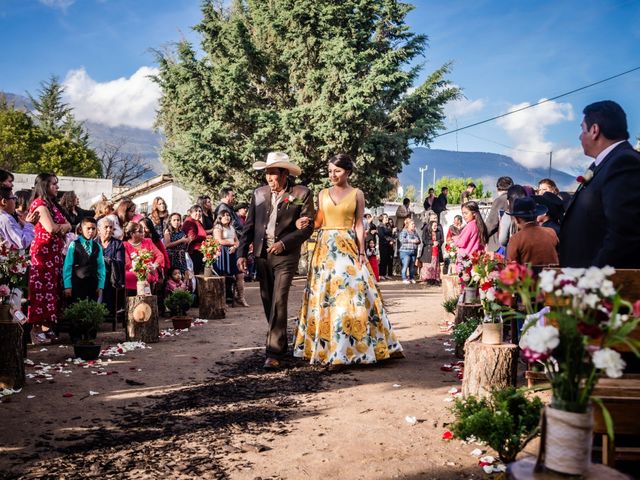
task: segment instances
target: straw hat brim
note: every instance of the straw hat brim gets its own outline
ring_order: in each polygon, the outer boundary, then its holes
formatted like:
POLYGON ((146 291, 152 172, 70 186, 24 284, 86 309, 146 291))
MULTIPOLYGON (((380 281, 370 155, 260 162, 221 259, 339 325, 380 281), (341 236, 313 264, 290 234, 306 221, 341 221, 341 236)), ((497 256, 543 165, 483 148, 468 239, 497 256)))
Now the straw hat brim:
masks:
POLYGON ((298 176, 301 174, 301 170, 298 166, 293 163, 285 161, 278 161, 267 164, 267 162, 260 161, 253 163, 253 168, 256 170, 264 170, 267 168, 283 168, 287 169, 290 175, 294 176, 298 176))

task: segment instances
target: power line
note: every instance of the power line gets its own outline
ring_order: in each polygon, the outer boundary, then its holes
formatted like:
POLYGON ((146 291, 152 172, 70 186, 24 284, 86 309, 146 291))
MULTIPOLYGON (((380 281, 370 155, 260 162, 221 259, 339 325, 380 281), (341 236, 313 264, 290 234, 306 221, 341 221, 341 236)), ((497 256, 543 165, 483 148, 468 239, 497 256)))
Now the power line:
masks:
POLYGON ((553 97, 548 99, 543 100, 531 105, 530 105, 499 115, 465 126, 436 135, 432 138, 436 138, 463 130, 499 119, 518 112, 535 107, 540 105, 577 92, 622 76, 631 73, 635 71, 640 70, 640 66, 634 68, 587 85, 553 97))
POLYGON ((504 147, 510 150, 522 152, 527 153, 531 153, 544 155, 548 155, 549 153, 548 151, 544 152, 538 151, 534 151, 517 148, 492 140, 475 135, 465 132, 464 135, 470 136, 475 138, 504 147))

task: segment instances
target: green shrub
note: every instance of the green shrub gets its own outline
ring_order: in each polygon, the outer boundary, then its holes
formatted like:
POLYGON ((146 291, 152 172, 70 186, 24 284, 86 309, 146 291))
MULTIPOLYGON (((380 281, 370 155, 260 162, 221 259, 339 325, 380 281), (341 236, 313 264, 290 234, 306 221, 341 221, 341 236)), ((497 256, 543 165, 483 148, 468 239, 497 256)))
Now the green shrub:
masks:
POLYGON ((453 326, 452 335, 456 344, 462 346, 472 333, 476 330, 477 326, 481 323, 481 318, 474 317, 453 326))
POLYGON ((165 307, 169 310, 171 314, 175 316, 179 314, 186 315, 193 302, 193 296, 190 292, 178 290, 176 290, 167 297, 164 302, 165 303, 165 307))
POLYGON ((73 340, 78 340, 84 342, 92 343, 91 341, 96 338, 97 332, 100 326, 109 313, 105 305, 89 299, 84 299, 76 302, 69 306, 64 312, 64 317, 70 324, 70 334, 73 340))
POLYGON ((447 299, 442 303, 442 307, 446 310, 445 311, 451 314, 455 314, 459 298, 457 297, 453 297, 451 298, 447 299))
POLYGON ((501 390, 494 390, 489 398, 481 399, 471 396, 464 400, 457 399, 452 409, 456 417, 456 421, 450 427, 456 437, 463 439, 473 436, 480 440, 485 442, 498 453, 500 460, 506 463, 514 461, 517 455, 538 433, 540 416, 543 405, 542 401, 536 397, 530 399, 526 397, 523 391, 512 387, 501 390))

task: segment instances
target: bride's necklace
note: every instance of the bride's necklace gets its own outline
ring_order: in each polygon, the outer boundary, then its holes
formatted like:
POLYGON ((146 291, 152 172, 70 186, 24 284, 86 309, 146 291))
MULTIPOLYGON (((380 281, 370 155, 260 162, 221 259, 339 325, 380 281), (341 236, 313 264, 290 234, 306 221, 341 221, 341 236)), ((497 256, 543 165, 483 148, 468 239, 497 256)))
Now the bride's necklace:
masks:
POLYGON ((141 246, 141 242, 136 242, 138 243, 131 242, 131 244, 132 246, 137 248, 137 247, 141 246))

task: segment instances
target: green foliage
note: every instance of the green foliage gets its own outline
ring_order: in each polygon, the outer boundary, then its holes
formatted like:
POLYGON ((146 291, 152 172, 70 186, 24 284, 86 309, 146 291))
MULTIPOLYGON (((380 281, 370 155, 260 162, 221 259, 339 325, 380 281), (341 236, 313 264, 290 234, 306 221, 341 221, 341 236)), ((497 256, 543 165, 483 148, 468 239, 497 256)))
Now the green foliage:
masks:
POLYGON ((483 182, 479 179, 473 179, 470 177, 466 178, 452 177, 448 177, 444 176, 439 178, 436 183, 435 189, 436 197, 440 192, 442 187, 449 187, 448 204, 460 204, 461 193, 465 190, 468 183, 473 182, 477 187, 472 197, 474 199, 481 199, 490 198, 492 192, 485 192, 484 189, 483 182))
POLYGON ((476 329, 477 327, 482 321, 480 318, 474 317, 466 320, 454 326, 452 332, 452 336, 454 340, 457 345, 462 346, 469 337, 476 329))
POLYGON ((37 161, 39 154, 39 147, 43 138, 41 131, 35 127, 32 120, 27 113, 16 109, 8 103, 5 97, 0 94, 0 168, 15 172, 24 162, 33 162, 37 161))
POLYGON ((456 311, 459 299, 458 297, 452 297, 442 302, 442 306, 447 313, 454 314, 456 311))
POLYGON ((201 36, 202 58, 187 41, 180 42, 172 52, 157 52, 160 73, 154 78, 162 90, 157 126, 162 128, 167 138, 161 152, 162 159, 176 178, 193 192, 203 192, 228 183, 241 193, 251 190, 261 179, 261 174, 252 170, 252 162, 264 159, 270 150, 284 150, 302 169, 301 182, 316 190, 327 185, 326 161, 333 153, 344 152, 355 157, 357 168, 352 177, 354 185, 363 189, 370 204, 377 205, 389 192, 389 179, 396 176, 411 155, 409 144, 428 144, 443 124, 445 103, 459 97, 459 90, 445 78, 450 65, 436 69, 422 84, 415 86, 422 65, 417 62, 426 47, 426 36, 411 33, 404 19, 412 7, 396 0, 285 0, 274 2, 255 0, 234 0, 226 9, 206 0, 202 4, 202 21, 194 28, 201 36))
POLYGON ((69 322, 72 336, 78 337, 82 340, 87 341, 94 337, 100 326, 109 313, 105 305, 89 299, 84 299, 76 302, 69 306, 64 312, 64 319, 69 322))
POLYGON ((482 441, 498 452, 499 458, 506 463, 514 461, 517 455, 538 432, 538 426, 543 405, 542 401, 536 397, 530 399, 526 397, 523 391, 512 387, 502 390, 494 390, 489 398, 481 399, 471 396, 464 400, 456 399, 452 410, 456 417, 455 421, 451 426, 452 431, 457 438, 464 439, 473 436, 482 441))
POLYGON ((73 119, 66 119, 57 132, 45 133, 42 128, 34 123, 27 113, 17 110, 2 97, 0 101, 0 167, 12 171, 22 173, 32 173, 49 172, 58 175, 89 177, 98 177, 102 174, 100 161, 94 151, 86 146, 82 141, 74 140, 74 135, 68 134, 67 130, 73 119))
POLYGON ((190 292, 184 291, 176 290, 167 297, 164 302, 166 307, 170 312, 174 316, 181 312, 182 315, 186 315, 193 302, 193 296, 190 292))
POLYGON ((415 202, 417 201, 418 193, 415 186, 413 185, 408 185, 404 190, 402 197, 402 199, 398 197, 398 201, 402 201, 405 199, 404 198, 408 198, 411 202, 415 202))

